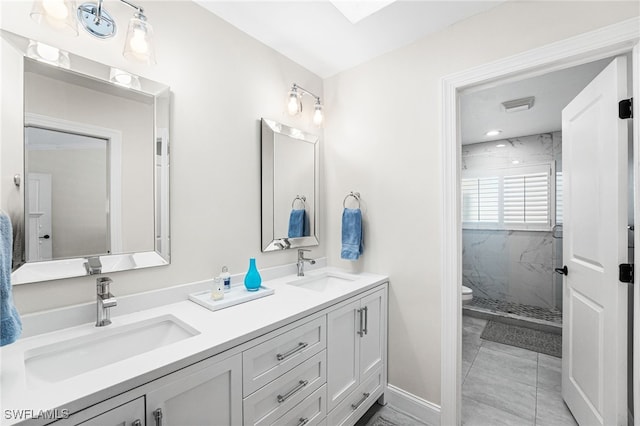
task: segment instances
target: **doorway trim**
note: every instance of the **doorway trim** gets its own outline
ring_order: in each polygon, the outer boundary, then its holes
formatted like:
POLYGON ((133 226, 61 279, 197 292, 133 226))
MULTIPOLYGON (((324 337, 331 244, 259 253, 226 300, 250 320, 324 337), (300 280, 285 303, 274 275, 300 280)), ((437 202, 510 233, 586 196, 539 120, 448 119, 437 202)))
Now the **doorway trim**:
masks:
MULTIPOLYGON (((461 160, 460 155, 461 140, 458 112, 459 91, 479 86, 483 88, 540 75, 616 55, 632 52, 635 104, 637 112, 638 98, 638 47, 633 48, 640 40, 640 17, 624 21, 496 61, 444 77, 441 83, 441 102, 442 114, 440 122, 443 190, 442 197, 442 236, 441 347, 441 401, 440 424, 460 425, 461 417, 461 322, 462 242, 459 189, 461 160)), ((637 154, 633 164, 635 182, 634 199, 637 207, 640 193, 638 186, 640 168, 637 154)), ((637 325, 634 332, 635 360, 639 358, 637 350, 640 346, 640 330, 637 325)), ((640 153, 639 130, 634 131, 634 153, 640 153)), ((635 393, 635 417, 640 416, 639 395, 635 393)), ((640 324, 640 306, 635 305, 635 325, 640 324)), ((640 119, 637 113, 633 120, 633 127, 640 130, 640 119)), ((637 224, 639 215, 636 208, 633 221, 637 224)), ((636 232, 634 244, 637 248, 640 240, 636 232)), ((636 265, 640 256, 636 249, 635 260, 636 265)), ((633 387, 637 390, 639 386, 636 379, 633 387)), ((636 287, 636 302, 640 290, 636 287)), ((636 361, 635 365, 636 373, 640 367, 636 361)))

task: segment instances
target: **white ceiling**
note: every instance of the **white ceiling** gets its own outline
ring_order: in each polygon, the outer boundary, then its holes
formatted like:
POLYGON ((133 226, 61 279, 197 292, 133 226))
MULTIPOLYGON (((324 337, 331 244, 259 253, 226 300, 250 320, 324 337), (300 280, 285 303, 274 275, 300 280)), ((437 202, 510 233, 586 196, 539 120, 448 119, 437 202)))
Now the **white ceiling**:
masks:
POLYGON ((403 0, 392 2, 385 0, 334 0, 343 10, 356 12, 355 19, 363 17, 354 24, 330 1, 297 0, 293 1, 193 0, 231 24, 323 78, 329 77, 390 51, 411 43, 429 34, 501 4, 506 0, 488 1, 461 1, 403 0))
POLYGON ((463 144, 484 142, 561 130, 561 111, 611 60, 611 58, 515 82, 505 84, 492 88, 479 91, 470 91, 460 96, 461 137, 463 144), (535 95, 535 104, 531 110, 507 113, 501 105, 505 101, 524 98, 535 95), (503 132, 493 137, 485 136, 486 131, 499 128, 503 132))

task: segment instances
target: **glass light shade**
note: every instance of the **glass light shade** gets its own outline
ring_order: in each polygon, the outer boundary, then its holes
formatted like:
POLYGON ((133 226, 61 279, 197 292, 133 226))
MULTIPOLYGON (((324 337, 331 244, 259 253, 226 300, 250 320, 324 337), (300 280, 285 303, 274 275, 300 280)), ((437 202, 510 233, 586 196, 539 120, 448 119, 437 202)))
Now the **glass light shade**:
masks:
POLYGON ((27 56, 36 60, 60 67, 65 68, 70 68, 70 61, 68 52, 66 52, 52 46, 36 41, 30 40, 27 50, 27 56))
POLYGON ((76 4, 75 0, 36 0, 33 4, 32 10, 30 14, 31 18, 36 22, 40 24, 45 23, 56 29, 67 33, 76 36, 78 35, 78 27, 76 17, 76 4))
POLYGON ((142 62, 148 64, 156 64, 155 54, 155 50, 153 38, 153 31, 152 27, 146 20, 145 15, 137 14, 130 20, 123 52, 123 56, 128 59, 142 62))
POLYGON ((110 81, 121 86, 138 90, 142 89, 139 77, 120 69, 116 68, 111 68, 110 73, 110 81))
POLYGON ((301 104, 300 100, 299 95, 296 91, 290 91, 288 95, 288 97, 287 108, 290 115, 294 115, 298 114, 301 110, 301 104))
POLYGON ((323 116, 322 105, 318 103, 315 104, 315 109, 313 117, 313 121, 316 126, 320 126, 323 122, 323 116))

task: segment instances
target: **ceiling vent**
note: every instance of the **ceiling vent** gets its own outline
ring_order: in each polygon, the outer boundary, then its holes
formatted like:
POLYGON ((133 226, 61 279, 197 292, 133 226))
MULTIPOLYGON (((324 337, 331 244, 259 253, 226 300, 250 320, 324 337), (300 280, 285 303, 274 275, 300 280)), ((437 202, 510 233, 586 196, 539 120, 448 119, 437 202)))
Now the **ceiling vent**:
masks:
POLYGON ((505 112, 509 113, 521 111, 525 111, 530 109, 534 106, 535 97, 531 96, 533 97, 529 97, 507 101, 502 103, 505 110, 505 112))

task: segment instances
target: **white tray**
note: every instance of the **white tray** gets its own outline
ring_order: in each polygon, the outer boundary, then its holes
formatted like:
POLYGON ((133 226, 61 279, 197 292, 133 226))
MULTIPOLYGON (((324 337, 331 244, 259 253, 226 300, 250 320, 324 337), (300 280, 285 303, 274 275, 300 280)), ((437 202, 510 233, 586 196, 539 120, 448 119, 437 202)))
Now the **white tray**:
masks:
POLYGON ((262 286, 256 291, 250 292, 242 285, 232 287, 224 293, 224 298, 216 301, 211 298, 211 290, 203 291, 189 294, 189 299, 194 302, 210 310, 215 311, 246 302, 274 294, 274 289, 262 286))

